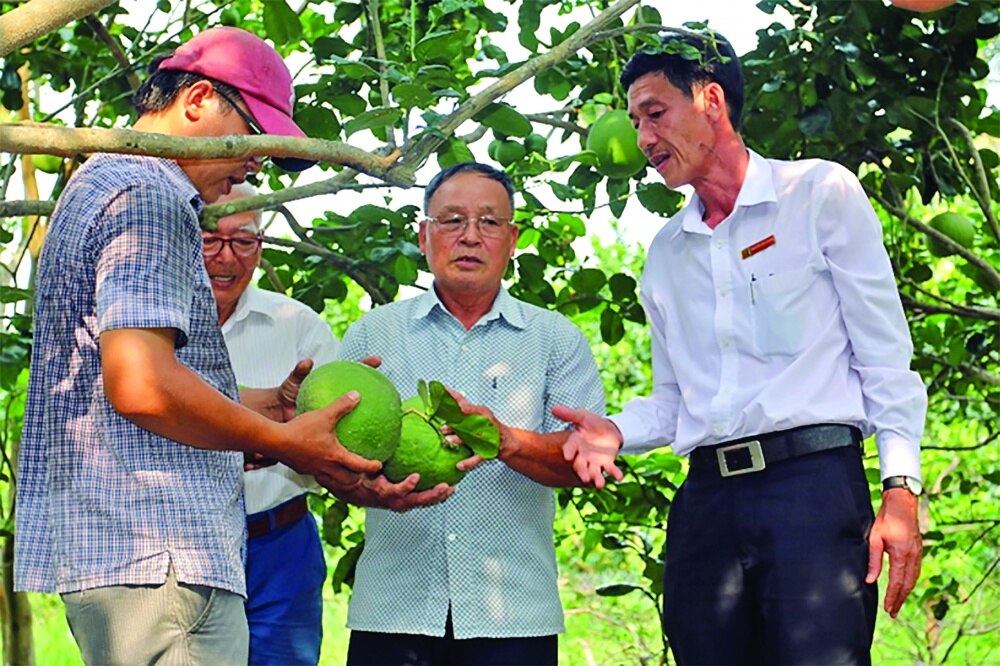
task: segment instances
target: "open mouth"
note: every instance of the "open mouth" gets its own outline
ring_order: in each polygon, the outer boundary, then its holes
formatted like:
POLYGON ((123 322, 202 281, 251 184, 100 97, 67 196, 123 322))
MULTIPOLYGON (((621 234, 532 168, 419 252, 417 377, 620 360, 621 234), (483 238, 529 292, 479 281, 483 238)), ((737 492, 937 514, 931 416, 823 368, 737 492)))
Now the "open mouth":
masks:
POLYGON ((221 287, 226 287, 230 286, 235 282, 236 278, 235 276, 210 275, 210 280, 213 285, 217 285, 221 287))
POLYGON ((658 153, 651 156, 649 158, 650 163, 658 170, 668 162, 672 158, 672 154, 668 152, 664 152, 662 153, 658 153))

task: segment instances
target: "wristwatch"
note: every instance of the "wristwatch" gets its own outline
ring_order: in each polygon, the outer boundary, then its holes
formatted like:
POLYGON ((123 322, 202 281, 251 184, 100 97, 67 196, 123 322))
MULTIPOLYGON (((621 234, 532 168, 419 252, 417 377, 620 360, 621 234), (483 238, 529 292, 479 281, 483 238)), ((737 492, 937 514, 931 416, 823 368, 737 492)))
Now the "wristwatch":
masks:
POLYGON ((911 476, 898 475, 885 478, 882 482, 882 488, 883 492, 890 489, 897 488, 905 488, 915 496, 919 497, 922 493, 922 485, 919 480, 911 476))

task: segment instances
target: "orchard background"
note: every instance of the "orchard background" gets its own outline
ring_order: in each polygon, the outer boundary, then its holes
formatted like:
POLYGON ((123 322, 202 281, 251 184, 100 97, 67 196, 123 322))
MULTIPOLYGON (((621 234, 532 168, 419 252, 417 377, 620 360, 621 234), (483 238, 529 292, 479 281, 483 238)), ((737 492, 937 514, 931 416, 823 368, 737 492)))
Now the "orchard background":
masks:
MULTIPOLYGON (((436 169, 462 160, 499 158, 518 187, 519 248, 507 277, 514 295, 568 315, 590 337, 613 409, 651 387, 648 333, 635 291, 645 252, 624 230, 658 227, 683 204, 684 193, 669 191, 649 168, 630 179, 606 178, 584 146, 588 127, 606 110, 625 106, 617 77, 630 53, 654 40, 660 26, 683 27, 671 20, 673 2, 554 0, 337 0, 160 0, 139 18, 109 0, 0 0, 0 533, 0 616, 5 664, 80 663, 57 597, 12 592, 13 495, 30 351, 32 275, 54 201, 84 154, 98 149, 205 157, 264 152, 321 158, 308 183, 268 166, 258 178, 263 197, 207 210, 205 224, 244 205, 264 208, 268 230, 260 286, 284 291, 322 312, 339 336, 363 310, 428 286, 426 267, 416 244, 419 188, 436 169), (132 120, 129 98, 152 56, 213 25, 237 25, 270 39, 291 65, 298 99, 296 119, 312 140, 248 137, 230 141, 149 137, 119 130, 132 120)), ((876 663, 982 663, 999 661, 1000 468, 997 439, 1000 432, 1000 231, 998 197, 1000 114, 986 94, 1000 87, 997 0, 961 0, 939 11, 918 14, 877 1, 762 0, 757 6, 776 20, 758 33, 755 47, 739 50, 748 80, 744 136, 749 147, 774 158, 822 157, 856 171, 880 217, 916 348, 913 365, 924 379, 930 396, 920 517, 925 546, 923 576, 896 622, 880 616, 875 647, 876 663), (972 241, 959 245, 926 224, 945 210, 961 213, 975 226, 972 241), (945 251, 929 252, 932 237, 945 251)), ((557 544, 568 630, 561 640, 561 664, 665 663, 671 660, 659 628, 664 518, 686 463, 664 450, 626 459, 626 480, 604 491, 560 490, 557 544)), ((363 537, 361 512, 317 495, 312 505, 322 524, 331 569, 323 663, 342 663, 346 644, 344 608, 363 537)), ((866 447, 873 496, 878 497, 874 443, 866 447)))

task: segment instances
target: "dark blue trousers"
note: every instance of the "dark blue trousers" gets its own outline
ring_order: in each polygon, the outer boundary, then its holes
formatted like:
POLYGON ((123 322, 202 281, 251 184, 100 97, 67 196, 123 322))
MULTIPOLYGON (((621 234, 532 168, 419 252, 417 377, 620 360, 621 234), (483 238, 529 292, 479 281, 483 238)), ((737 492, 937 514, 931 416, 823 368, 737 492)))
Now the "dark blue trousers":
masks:
POLYGON ((322 638, 322 589, 326 574, 324 555, 315 519, 310 513, 297 521, 263 536, 248 540, 247 571, 248 598, 246 608, 250 634, 249 665, 271 664, 276 665, 318 664, 322 638))
POLYGON ((450 613, 448 615, 445 637, 405 634, 395 634, 359 631, 352 631, 347 659, 347 666, 555 666, 558 661, 558 639, 556 635, 536 637, 454 639, 450 613))
POLYGON ((867 539, 874 518, 869 491, 858 448, 845 447, 785 460, 756 473, 727 478, 711 474, 690 474, 677 492, 669 513, 664 588, 664 628, 677 664, 868 664, 877 608, 877 586, 864 584, 868 560, 867 539))

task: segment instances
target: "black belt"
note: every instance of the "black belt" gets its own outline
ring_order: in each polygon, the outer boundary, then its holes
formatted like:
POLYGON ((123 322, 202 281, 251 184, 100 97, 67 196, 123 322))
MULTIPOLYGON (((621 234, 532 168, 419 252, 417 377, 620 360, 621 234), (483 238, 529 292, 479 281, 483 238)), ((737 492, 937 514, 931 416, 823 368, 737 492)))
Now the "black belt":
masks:
POLYGON ((859 446, 862 440, 861 433, 856 427, 838 424, 805 426, 733 440, 716 445, 696 448, 690 455, 690 474, 727 477, 762 471, 768 466, 788 459, 835 448, 850 446, 859 446))

